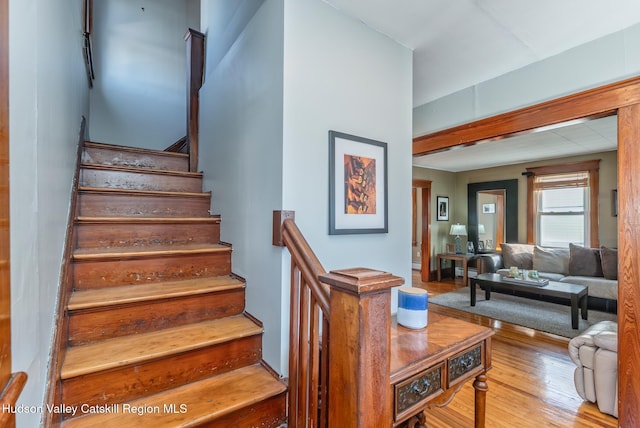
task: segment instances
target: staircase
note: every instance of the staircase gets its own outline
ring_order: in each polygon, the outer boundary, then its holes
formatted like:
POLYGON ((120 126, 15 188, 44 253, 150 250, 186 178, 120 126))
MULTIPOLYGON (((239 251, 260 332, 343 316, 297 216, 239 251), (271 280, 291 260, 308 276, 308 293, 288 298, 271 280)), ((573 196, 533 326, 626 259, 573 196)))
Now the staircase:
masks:
POLYGON ((220 242, 220 217, 209 215, 210 193, 202 193, 202 173, 188 172, 188 155, 86 142, 82 152, 78 194, 78 215, 74 223, 75 248, 72 261, 72 291, 66 308, 67 344, 60 374, 59 399, 65 406, 59 425, 64 428, 77 427, 278 427, 285 423, 286 387, 261 359, 263 325, 244 311, 245 281, 231 272, 231 245, 220 242))

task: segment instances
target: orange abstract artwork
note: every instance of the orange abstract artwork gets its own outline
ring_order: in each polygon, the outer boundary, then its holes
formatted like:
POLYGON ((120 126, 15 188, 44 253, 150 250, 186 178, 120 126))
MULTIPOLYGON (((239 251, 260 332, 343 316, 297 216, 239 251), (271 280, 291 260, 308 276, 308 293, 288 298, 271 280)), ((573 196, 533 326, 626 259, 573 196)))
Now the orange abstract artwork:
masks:
POLYGON ((345 182, 345 214, 376 214, 376 159, 344 154, 344 160, 345 182))

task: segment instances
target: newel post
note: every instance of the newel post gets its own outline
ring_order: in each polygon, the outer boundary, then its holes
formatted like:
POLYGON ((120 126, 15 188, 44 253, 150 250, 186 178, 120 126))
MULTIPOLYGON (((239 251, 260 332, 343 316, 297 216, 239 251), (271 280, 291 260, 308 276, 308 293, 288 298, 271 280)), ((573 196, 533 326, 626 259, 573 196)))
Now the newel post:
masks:
POLYGON ((392 404, 390 384, 390 364, 391 288, 403 284, 405 280, 389 273, 362 268, 332 271, 319 277, 321 281, 330 285, 330 323, 331 327, 329 349, 329 398, 328 403, 330 427, 390 427, 392 423, 392 404))
POLYGON ((185 40, 187 45, 187 139, 189 156, 189 171, 193 172, 197 171, 198 161, 199 131, 199 91, 203 82, 204 64, 205 34, 189 28, 185 36, 185 40))

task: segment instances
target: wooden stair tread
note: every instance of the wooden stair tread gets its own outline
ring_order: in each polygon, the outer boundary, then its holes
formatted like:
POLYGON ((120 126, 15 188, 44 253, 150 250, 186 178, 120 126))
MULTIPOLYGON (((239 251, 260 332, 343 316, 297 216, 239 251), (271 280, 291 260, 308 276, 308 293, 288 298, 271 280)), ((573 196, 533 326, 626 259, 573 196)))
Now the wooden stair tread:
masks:
POLYGON ((221 222, 221 217, 218 215, 207 217, 98 217, 80 216, 76 218, 76 222, 84 224, 129 224, 133 223, 140 224, 144 223, 163 224, 186 223, 209 223, 216 224, 221 222))
POLYGON ((134 247, 87 248, 75 249, 73 256, 73 260, 77 261, 88 260, 101 260, 127 258, 158 257, 165 256, 180 255, 227 252, 231 250, 231 246, 220 244, 188 244, 186 245, 162 245, 154 246, 134 247))
POLYGON ((203 176, 203 172, 178 171, 147 168, 133 167, 118 165, 110 165, 82 162, 81 167, 86 170, 90 169, 95 170, 117 171, 122 172, 127 172, 139 174, 151 174, 175 176, 190 177, 194 177, 199 178, 203 176))
POLYGON ((139 190, 112 188, 94 187, 80 186, 78 189, 79 192, 86 192, 108 194, 117 194, 124 195, 129 194, 137 196, 143 196, 147 195, 154 196, 179 196, 202 197, 209 197, 212 192, 190 192, 168 191, 139 190))
POLYGON ((231 276, 220 276, 149 284, 141 285, 132 285, 76 291, 71 295, 67 307, 68 311, 98 308, 145 301, 203 294, 218 291, 224 291, 245 287, 243 282, 231 276))
POLYGON ((173 157, 188 158, 189 154, 185 153, 171 152, 160 150, 144 148, 125 146, 104 143, 89 141, 84 141, 84 147, 104 148, 105 149, 118 150, 137 153, 144 154, 162 155, 167 156, 173 157))
POLYGON ((141 406, 152 409, 159 408, 160 412, 150 412, 140 416, 134 412, 126 412, 123 404, 119 404, 117 413, 92 414, 66 421, 61 425, 65 428, 84 427, 128 427, 151 426, 158 428, 193 427, 242 409, 287 391, 285 385, 276 379, 261 365, 255 364, 213 377, 127 403, 130 407, 141 406), (187 405, 186 413, 174 413, 164 413, 164 406, 172 403, 187 405))
POLYGON ((262 333, 263 328, 242 314, 234 316, 146 333, 125 336, 68 348, 65 356, 61 373, 61 379, 66 379, 161 358, 169 355, 173 355, 192 350, 262 333))

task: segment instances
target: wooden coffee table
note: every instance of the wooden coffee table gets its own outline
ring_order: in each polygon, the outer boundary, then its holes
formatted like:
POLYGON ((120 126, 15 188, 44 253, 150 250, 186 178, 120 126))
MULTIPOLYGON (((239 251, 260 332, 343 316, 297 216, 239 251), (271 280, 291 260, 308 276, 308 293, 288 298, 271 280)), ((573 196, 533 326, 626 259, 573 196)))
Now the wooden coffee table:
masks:
POLYGON ((485 299, 490 300, 491 294, 491 290, 511 290, 519 292, 525 295, 535 295, 556 297, 570 300, 571 310, 571 321, 573 329, 577 329, 579 325, 578 314, 579 307, 583 319, 587 321, 588 317, 587 301, 588 295, 588 287, 581 285, 553 281, 549 281, 547 285, 541 286, 514 283, 505 281, 501 275, 493 273, 478 274, 476 278, 471 278, 470 295, 470 302, 471 306, 476 306, 476 284, 481 285, 485 290, 485 299))

